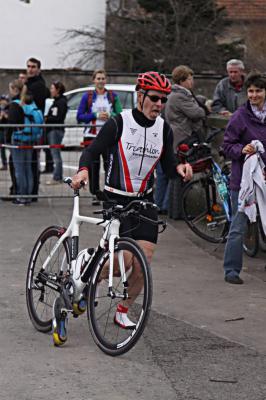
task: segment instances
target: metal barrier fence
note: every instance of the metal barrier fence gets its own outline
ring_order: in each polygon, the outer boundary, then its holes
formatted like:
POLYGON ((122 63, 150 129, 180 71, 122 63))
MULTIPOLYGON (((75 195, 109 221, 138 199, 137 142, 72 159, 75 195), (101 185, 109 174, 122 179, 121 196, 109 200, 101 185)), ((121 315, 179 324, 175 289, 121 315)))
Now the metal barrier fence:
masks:
MULTIPOLYGON (((25 124, 0 124, 0 132, 5 133, 1 135, 4 140, 0 144, 2 166, 0 172, 0 198, 5 199, 13 199, 20 198, 24 199, 31 198, 54 198, 71 197, 74 193, 68 186, 61 183, 55 184, 47 184, 53 182, 53 173, 43 173, 46 167, 47 154, 46 153, 52 149, 60 149, 63 167, 63 177, 74 175, 78 168, 79 160, 82 151, 84 147, 91 142, 95 135, 89 134, 86 135, 86 142, 83 138, 84 129, 90 128, 91 125, 70 124, 68 125, 58 124, 54 125, 48 124, 39 125, 35 124, 30 127, 41 127, 44 131, 44 139, 41 140, 46 144, 35 144, 19 142, 10 144, 6 142, 7 133, 16 130, 25 128, 25 124), (33 174, 33 191, 29 194, 17 194, 16 189, 16 175, 29 167, 29 163, 33 174), (66 128, 62 144, 47 144, 47 130, 62 128, 66 128), (14 164, 14 156, 16 161, 14 164)), ((84 197, 92 197, 88 190, 84 191, 80 194, 84 197)))
MULTIPOLYGON (((48 185, 47 182, 52 179, 52 173, 46 174, 42 173, 45 168, 46 162, 46 151, 55 148, 60 149, 63 163, 63 176, 71 176, 78 170, 79 159, 84 146, 90 143, 95 136, 94 134, 86 134, 86 140, 84 143, 84 132, 96 127, 96 125, 67 124, 58 124, 54 125, 48 124, 39 125, 35 124, 30 127, 41 127, 46 132, 52 129, 64 128, 65 131, 63 140, 61 145, 44 144, 36 145, 21 143, 17 143, 13 145, 6 143, 0 143, 1 156, 2 160, 5 154, 7 161, 7 169, 0 169, 0 198, 8 199, 17 198, 16 192, 14 190, 15 183, 14 182, 15 169, 12 160, 12 153, 14 149, 18 152, 26 152, 30 150, 33 152, 33 157, 30 162, 33 170, 35 187, 31 195, 22 194, 18 197, 24 198, 71 197, 73 193, 67 186, 62 184, 52 185, 48 185), (35 186, 39 184, 39 188, 37 191, 35 186)), ((208 126, 218 128, 224 128, 228 120, 222 116, 212 115, 208 119, 208 126)), ((4 131, 8 132, 24 128, 25 124, 0 124, 0 134, 4 131)), ((211 144, 215 155, 217 152, 217 162, 219 157, 217 150, 222 142, 223 134, 221 130, 221 134, 216 137, 211 144)), ((88 197, 92 197, 89 191, 82 191, 82 196, 88 197)))

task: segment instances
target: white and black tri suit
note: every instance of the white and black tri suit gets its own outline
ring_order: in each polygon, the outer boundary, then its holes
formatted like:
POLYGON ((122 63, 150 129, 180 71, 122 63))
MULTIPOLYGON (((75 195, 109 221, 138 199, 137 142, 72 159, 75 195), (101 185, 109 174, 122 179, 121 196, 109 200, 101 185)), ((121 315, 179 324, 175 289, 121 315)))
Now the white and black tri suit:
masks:
MULTIPOLYGON (((177 162, 172 148, 173 138, 172 131, 168 124, 159 116, 154 120, 147 119, 141 111, 135 110, 125 110, 120 114, 108 120, 102 128, 93 142, 91 146, 84 149, 80 159, 79 169, 93 168, 94 160, 99 160, 99 155, 108 148, 108 165, 105 178, 105 190, 109 198, 118 200, 121 204, 125 204, 136 198, 143 198, 153 201, 153 196, 152 192, 154 180, 154 170, 159 160, 165 173, 170 177, 175 177, 177 173, 176 168, 177 162)), ((151 225, 151 229, 143 229, 143 224, 135 219, 128 224, 121 224, 121 235, 130 236, 140 240, 147 240, 156 243, 157 239, 157 226, 151 225), (132 229, 131 233, 128 229, 132 229)), ((157 219, 157 211, 149 210, 142 213, 150 218, 157 219)))

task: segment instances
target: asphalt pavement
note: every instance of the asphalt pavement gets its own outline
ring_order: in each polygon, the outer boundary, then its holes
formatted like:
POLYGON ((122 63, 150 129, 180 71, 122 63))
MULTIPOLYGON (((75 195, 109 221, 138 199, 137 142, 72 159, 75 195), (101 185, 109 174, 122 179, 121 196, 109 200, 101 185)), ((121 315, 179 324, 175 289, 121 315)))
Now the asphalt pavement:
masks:
MULTIPOLYGON (((118 358, 112 358, 105 355, 96 347, 89 333, 86 316, 70 320, 68 341, 64 348, 54 348, 50 335, 35 331, 28 318, 25 299, 25 285, 27 265, 34 242, 42 230, 49 225, 56 224, 66 226, 70 219, 72 204, 70 199, 42 199, 28 207, 20 207, 7 202, 0 202, 0 272, 1 276, 0 291, 0 400, 40 400, 54 398, 60 400, 101 400, 105 398, 112 400, 150 399, 211 400, 266 400, 266 273, 264 267, 266 263, 266 255, 260 253, 256 259, 245 258, 243 275, 244 285, 231 285, 223 281, 222 263, 223 245, 213 245, 203 241, 190 232, 183 221, 169 221, 166 231, 161 235, 152 265, 154 293, 151 317, 142 338, 130 352, 118 358)), ((96 244, 101 231, 100 227, 85 224, 81 229, 81 245, 90 247, 96 244)), ((81 199, 81 213, 90 215, 94 209, 88 199, 81 199)))

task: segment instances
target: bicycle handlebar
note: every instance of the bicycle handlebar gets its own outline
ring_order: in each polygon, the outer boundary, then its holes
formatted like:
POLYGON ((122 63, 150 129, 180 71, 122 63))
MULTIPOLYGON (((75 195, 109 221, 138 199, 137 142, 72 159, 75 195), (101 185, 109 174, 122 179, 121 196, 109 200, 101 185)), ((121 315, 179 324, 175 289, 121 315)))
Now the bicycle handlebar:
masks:
MULTIPOLYGON (((144 210, 149 208, 158 210, 159 209, 156 204, 147 201, 141 200, 134 200, 125 206, 123 206, 113 201, 106 204, 111 206, 107 209, 98 210, 93 212, 95 214, 102 214, 105 219, 110 219, 114 216, 115 217, 124 218, 130 215, 139 215, 139 210, 144 210)), ((144 219, 146 218, 149 220, 147 217, 139 216, 144 219)))
POLYGON ((71 186, 72 182, 72 178, 70 177, 65 177, 64 179, 63 177, 63 182, 67 184, 74 190, 78 190, 85 186, 85 182, 83 181, 80 182, 80 187, 79 189, 75 189, 71 186))
POLYGON ((212 129, 212 131, 206 138, 206 143, 211 143, 214 138, 219 134, 224 132, 224 129, 218 128, 214 129, 212 129))
POLYGON ((187 145, 190 148, 186 151, 183 151, 179 149, 179 146, 181 147, 182 145, 183 144, 177 146, 177 153, 182 156, 187 157, 191 156, 194 152, 199 150, 203 148, 207 148, 211 149, 211 143, 214 138, 223 131, 223 129, 217 128, 218 129, 214 129, 206 138, 204 142, 196 142, 189 146, 187 145))
MULTIPOLYGON (((139 217, 147 222, 163 225, 163 221, 158 221, 158 222, 138 214, 138 210, 150 208, 158 210, 160 208, 156 204, 143 200, 133 200, 125 206, 120 205, 115 201, 109 199, 106 193, 99 191, 97 193, 97 198, 102 201, 104 201, 111 206, 109 209, 105 209, 99 210, 94 211, 93 214, 98 215, 103 215, 104 219, 110 219, 114 216, 119 216, 120 218, 124 218, 129 215, 134 213, 139 215, 139 217)), ((63 179, 63 182, 69 185, 73 189, 71 185, 72 183, 72 177, 67 177, 63 179)), ((85 186, 85 182, 81 181, 80 184, 80 188, 85 186)), ((79 189, 74 189, 75 191, 79 191, 79 189)))
POLYGON ((157 221, 145 216, 140 214, 139 212, 141 208, 143 209, 150 207, 154 209, 159 209, 154 203, 141 201, 139 200, 134 200, 124 207, 118 204, 114 205, 109 209, 105 209, 94 211, 93 214, 98 215, 100 214, 103 215, 103 221, 110 220, 114 217, 119 219, 119 220, 127 218, 129 216, 135 216, 141 220, 158 226, 161 225, 162 229, 158 232, 161 233, 165 230, 167 225, 166 221, 160 220, 157 221), (136 210, 137 204, 138 206, 136 210))

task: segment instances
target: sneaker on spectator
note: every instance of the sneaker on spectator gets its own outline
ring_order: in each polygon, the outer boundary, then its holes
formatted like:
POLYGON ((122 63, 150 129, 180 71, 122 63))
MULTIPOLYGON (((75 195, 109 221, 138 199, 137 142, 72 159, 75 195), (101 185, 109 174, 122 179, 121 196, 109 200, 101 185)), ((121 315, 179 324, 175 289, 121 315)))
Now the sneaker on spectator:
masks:
POLYGON ((25 204, 26 204, 24 200, 17 199, 14 199, 13 201, 12 199, 12 203, 15 205, 21 206, 25 206, 25 204))
POLYGON ((40 171, 40 174, 52 174, 53 173, 53 169, 48 169, 44 168, 46 169, 40 171))

